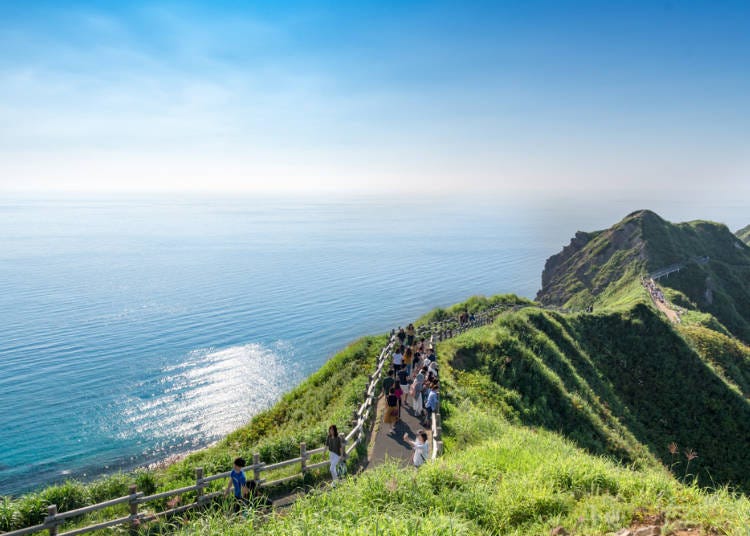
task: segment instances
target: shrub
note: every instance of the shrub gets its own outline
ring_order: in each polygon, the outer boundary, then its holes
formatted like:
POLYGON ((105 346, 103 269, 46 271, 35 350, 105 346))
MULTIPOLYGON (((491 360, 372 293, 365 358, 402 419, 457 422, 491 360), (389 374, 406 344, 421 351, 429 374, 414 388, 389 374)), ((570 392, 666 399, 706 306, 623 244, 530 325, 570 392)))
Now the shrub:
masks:
POLYGON ((135 472, 135 482, 137 489, 147 495, 154 494, 157 488, 157 484, 156 479, 153 473, 145 470, 139 470, 135 472))
POLYGON ((40 499, 49 505, 55 504, 59 512, 73 510, 87 505, 89 496, 86 489, 82 483, 74 481, 66 481, 65 483, 47 488, 40 493, 40 499))
POLYGON ((90 499, 92 503, 96 503, 124 496, 128 494, 130 484, 132 484, 132 479, 127 475, 121 473, 104 478, 99 479, 88 485, 89 489, 90 499))
POLYGON ((15 526, 16 508, 10 499, 6 497, 0 497, 0 531, 11 531, 15 526))
POLYGON ((19 527, 24 527, 39 524, 43 521, 47 514, 47 509, 48 503, 44 500, 40 494, 33 493, 25 496, 17 502, 17 514, 15 526, 19 527))

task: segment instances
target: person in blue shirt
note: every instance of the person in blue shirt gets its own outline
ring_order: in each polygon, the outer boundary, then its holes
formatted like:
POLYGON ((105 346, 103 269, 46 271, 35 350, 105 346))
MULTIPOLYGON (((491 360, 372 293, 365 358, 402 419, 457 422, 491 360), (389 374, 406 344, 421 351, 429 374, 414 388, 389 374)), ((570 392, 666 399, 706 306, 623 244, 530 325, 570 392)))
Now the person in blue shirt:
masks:
POLYGON ((247 480, 243 470, 246 465, 245 459, 239 457, 234 460, 234 466, 229 476, 229 481, 226 489, 225 490, 225 496, 233 486, 234 487, 235 507, 235 511, 238 511, 243 505, 248 503, 247 494, 248 493, 247 480))
POLYGON ((438 412, 439 406, 439 401, 438 397, 439 391, 437 385, 432 385, 429 390, 425 406, 427 413, 425 426, 431 426, 431 419, 432 413, 438 412))

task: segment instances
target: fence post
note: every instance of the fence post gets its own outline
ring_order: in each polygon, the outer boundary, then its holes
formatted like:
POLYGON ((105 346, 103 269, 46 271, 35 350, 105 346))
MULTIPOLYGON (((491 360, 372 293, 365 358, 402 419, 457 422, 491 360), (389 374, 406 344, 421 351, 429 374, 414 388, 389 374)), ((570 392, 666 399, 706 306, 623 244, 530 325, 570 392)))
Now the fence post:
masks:
POLYGON ((352 415, 352 419, 351 419, 353 426, 356 426, 359 416, 357 412, 357 410, 353 410, 352 415))
POLYGON ((195 470, 196 480, 196 501, 195 501, 198 506, 202 505, 204 500, 204 487, 205 485, 203 479, 203 468, 198 466, 195 470))
POLYGON ((300 446, 301 467, 301 471, 303 475, 305 474, 307 470, 306 463, 307 458, 306 443, 301 441, 300 446))
POLYGON ((260 457, 259 453, 254 453, 253 456, 253 463, 254 479, 257 486, 260 482, 260 457))
POLYGON ((50 536, 57 536, 57 525, 56 520, 57 510, 57 506, 54 504, 48 506, 47 511, 48 512, 47 516, 44 520, 44 524, 48 531, 50 536))
POLYGON ((129 530, 131 534, 136 534, 138 529, 138 507, 137 486, 134 484, 129 486, 129 507, 130 521, 129 530))

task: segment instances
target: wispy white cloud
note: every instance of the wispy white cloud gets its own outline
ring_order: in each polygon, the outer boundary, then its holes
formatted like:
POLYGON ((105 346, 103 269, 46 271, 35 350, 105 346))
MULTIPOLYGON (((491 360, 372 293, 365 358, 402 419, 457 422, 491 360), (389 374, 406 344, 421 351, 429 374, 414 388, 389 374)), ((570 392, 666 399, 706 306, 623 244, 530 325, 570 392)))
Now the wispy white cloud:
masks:
POLYGON ((742 188, 750 151, 739 132, 739 118, 710 119, 725 112, 717 99, 710 113, 698 107, 689 92, 671 97, 664 88, 652 91, 653 79, 642 85, 585 75, 581 64, 574 69, 579 81, 573 80, 558 62, 548 69, 513 58, 529 49, 537 61, 545 50, 510 41, 500 54, 489 37, 426 34, 418 24, 431 19, 421 13, 383 20, 339 20, 337 24, 299 10, 271 18, 250 11, 232 12, 204 7, 148 4, 119 12, 77 8, 53 11, 35 23, 0 26, 0 188, 121 189, 373 190, 456 191, 464 189, 485 192, 600 190, 628 188, 652 192, 680 186, 699 190, 710 176, 713 185, 742 188))

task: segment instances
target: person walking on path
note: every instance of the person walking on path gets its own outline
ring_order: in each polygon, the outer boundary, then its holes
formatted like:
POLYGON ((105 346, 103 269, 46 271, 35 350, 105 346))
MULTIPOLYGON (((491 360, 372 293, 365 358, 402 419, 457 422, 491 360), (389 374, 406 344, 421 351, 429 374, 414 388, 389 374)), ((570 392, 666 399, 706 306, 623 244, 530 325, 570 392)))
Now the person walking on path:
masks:
POLYGON ((343 443, 342 438, 339 436, 336 425, 331 425, 328 430, 328 435, 326 439, 325 446, 326 450, 329 452, 330 470, 334 486, 338 480, 337 464, 345 458, 343 443))
POLYGON ((392 367, 395 372, 397 372, 402 368, 403 364, 403 354, 404 350, 403 345, 394 351, 392 358, 392 367))
POLYGON ((415 330, 414 325, 410 323, 407 327, 406 332, 406 342, 407 346, 411 347, 413 345, 415 338, 415 330))
POLYGON ((425 406, 427 413, 425 426, 431 426, 431 420, 432 414, 438 412, 439 405, 439 401, 438 397, 439 391, 437 386, 431 385, 428 393, 427 400, 425 406))
POLYGON ((407 370, 402 368, 402 369, 398 371, 397 377, 398 381, 398 386, 401 391, 402 404, 406 404, 409 394, 409 382, 407 370))
POLYGON ((395 431, 395 424, 398 420, 399 416, 399 399, 393 386, 386 397, 386 404, 383 423, 390 424, 390 432, 395 431))
POLYGON ((404 330, 399 326, 397 334, 397 337, 399 341, 400 345, 404 345, 405 340, 406 338, 406 334, 404 330))
POLYGON ((424 430, 419 430, 416 437, 416 441, 410 440, 407 433, 404 434, 403 439, 410 445, 413 450, 413 456, 412 461, 414 466, 418 468, 427 461, 429 454, 428 436, 424 430))
POLYGON ((410 387, 410 391, 411 405, 415 415, 420 416, 423 410, 423 397, 422 392, 426 374, 426 367, 416 373, 410 387))
POLYGON ((401 411, 403 402, 403 398, 404 392, 399 384, 398 380, 394 386, 393 391, 398 400, 398 406, 397 421, 401 421, 401 411))
POLYGON ((248 499, 246 497, 248 493, 247 480, 243 470, 246 465, 245 459, 238 457, 233 461, 233 468, 229 476, 229 481, 225 490, 224 494, 228 495, 230 489, 234 488, 234 494, 235 500, 233 510, 237 513, 242 507, 248 503, 248 499))
POLYGON ((409 345, 406 349, 403 355, 403 361, 404 369, 406 370, 407 376, 411 374, 411 367, 413 360, 413 350, 409 345))
POLYGON ((394 387, 396 381, 394 376, 395 376, 393 369, 389 369, 388 373, 385 379, 383 380, 382 385, 384 396, 387 397, 390 393, 391 388, 394 387))

